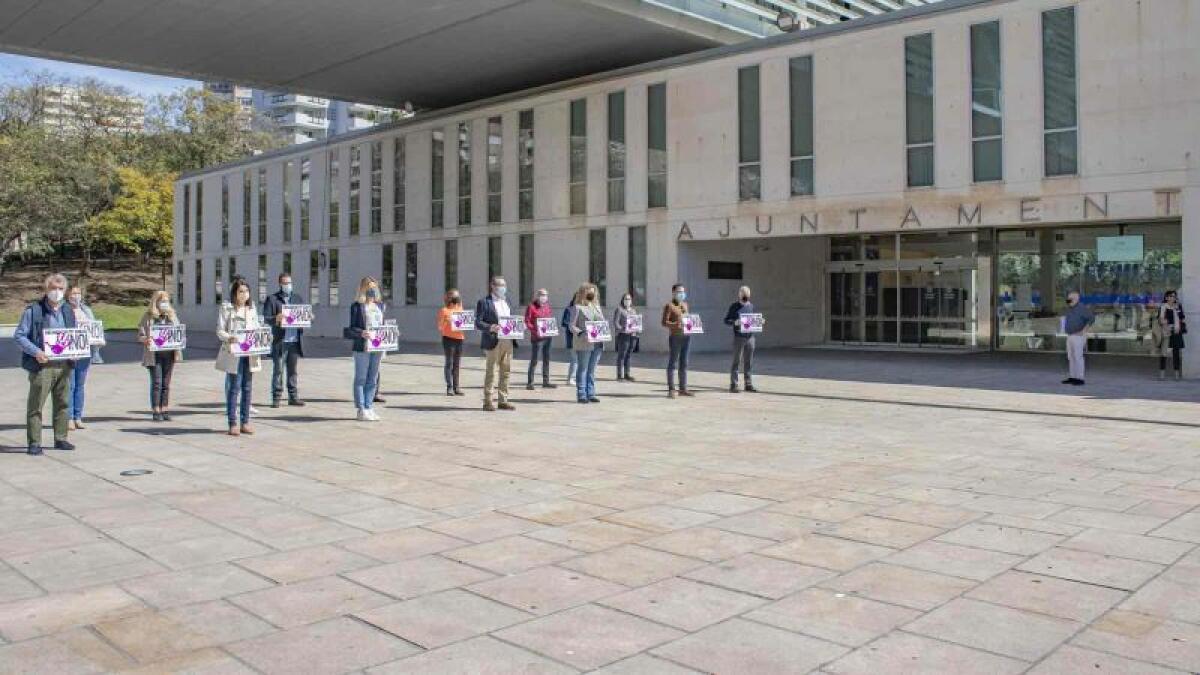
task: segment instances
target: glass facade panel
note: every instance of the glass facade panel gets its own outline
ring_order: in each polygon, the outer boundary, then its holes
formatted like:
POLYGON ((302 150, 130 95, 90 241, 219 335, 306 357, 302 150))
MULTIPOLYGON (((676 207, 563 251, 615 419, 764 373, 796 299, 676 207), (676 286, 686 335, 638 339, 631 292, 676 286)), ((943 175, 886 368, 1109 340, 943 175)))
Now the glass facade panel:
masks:
POLYGON ((257 272, 258 298, 260 303, 264 301, 268 294, 267 263, 267 259, 266 255, 259 255, 257 258, 257 272))
POLYGON ((431 227, 436 229, 444 227, 444 131, 439 129, 432 132, 431 164, 431 227))
POLYGON ((523 110, 519 114, 518 201, 518 219, 523 220, 532 220, 534 216, 533 202, 534 186, 534 114, 532 110, 523 110))
POLYGON ((329 305, 336 306, 340 303, 339 254, 338 249, 330 249, 328 252, 328 269, 327 273, 328 285, 328 297, 329 305))
POLYGON ((606 304, 607 292, 607 252, 606 248, 607 236, 607 230, 603 228, 589 230, 589 280, 597 286, 599 291, 599 304, 602 306, 606 304))
POLYGON ((570 214, 575 215, 586 214, 587 146, 587 112, 585 99, 578 99, 570 102, 569 173, 569 188, 570 214))
POLYGON ((191 217, 192 213, 191 206, 191 185, 186 183, 183 187, 183 203, 182 224, 183 228, 182 235, 183 239, 182 244, 183 252, 187 253, 190 249, 191 227, 191 217))
POLYGON ((228 176, 221 176, 221 248, 226 250, 229 246, 229 223, 230 201, 229 183, 228 176))
POLYGON ((196 218, 195 223, 195 249, 198 254, 202 250, 203 240, 203 182, 199 181, 195 183, 196 218))
POLYGON ((972 25, 970 29, 971 80, 972 92, 972 140, 973 178, 975 182, 999 181, 1003 179, 1002 160, 1002 136, 1003 132, 1002 109, 1002 79, 1000 33, 1000 22, 994 22, 972 25))
POLYGON ((738 176, 740 201, 761 199, 761 158, 760 73, 758 65, 738 69, 738 120, 739 166, 738 176))
MULTIPOLYGON (((243 247, 250 247, 253 241, 252 204, 253 187, 252 184, 252 172, 248 170, 243 172, 242 181, 243 181, 242 190, 242 220, 243 230, 242 237, 243 247)), ((185 228, 185 251, 186 249, 186 226, 185 228)))
POLYGON ((383 148, 381 140, 372 143, 370 147, 371 157, 370 188, 370 231, 373 235, 382 233, 382 156, 383 148))
POLYGON ((502 179, 503 175, 502 162, 503 152, 502 117, 490 117, 487 123, 487 175, 488 193, 487 214, 489 223, 493 224, 500 223, 502 219, 502 179))
POLYGON ((458 216, 457 223, 461 226, 471 225, 472 182, 471 161, 472 146, 471 127, 469 122, 458 123, 457 131, 458 137, 458 216))
POLYGON ((340 170, 339 149, 331 148, 328 153, 327 190, 328 236, 334 239, 338 238, 340 233, 341 197, 339 187, 339 176, 340 170))
POLYGON ((349 236, 357 236, 360 232, 360 210, 361 160, 362 148, 358 145, 351 145, 349 150, 350 154, 349 167, 349 198, 348 202, 349 236))
POLYGON ((288 161, 283 164, 282 171, 282 221, 281 225, 282 231, 282 240, 285 244, 291 242, 292 238, 293 222, 292 197, 292 188, 293 172, 296 164, 292 161, 288 161))
POLYGON ((386 244, 382 246, 381 259, 381 270, 380 285, 384 301, 390 303, 394 295, 394 244, 386 244))
POLYGON ((418 250, 416 242, 407 242, 406 247, 405 267, 406 281, 405 305, 416 305, 418 302, 418 250))
POLYGON ((607 175, 608 179, 607 198, 607 209, 609 213, 619 213, 625 210, 626 139, 625 130, 625 92, 611 92, 607 98, 608 111, 607 120, 607 175))
POLYGON ((646 226, 635 226, 628 229, 628 276, 630 286, 628 290, 631 294, 635 305, 642 306, 646 305, 647 281, 647 249, 646 226))
POLYGON ((405 230, 406 175, 406 143, 404 137, 398 137, 394 139, 393 175, 393 228, 396 232, 405 230))
POLYGON ((1077 97, 1075 11, 1074 6, 1043 12, 1042 21, 1043 114, 1044 122, 1044 170, 1046 176, 1071 175, 1078 172, 1077 137, 1077 97))
POLYGON ((517 298, 521 303, 532 297, 534 289, 534 274, 535 270, 534 249, 534 234, 521 234, 519 238, 519 262, 517 298))
POLYGON ((320 260, 321 256, 319 251, 314 250, 309 253, 309 289, 308 298, 309 302, 315 305, 319 305, 321 300, 320 291, 320 260))
POLYGON ((300 241, 309 241, 311 234, 311 167, 312 163, 310 157, 302 157, 300 163, 300 241))
POLYGON ((791 196, 814 195, 813 160, 813 79, 812 56, 792 58, 789 62, 790 124, 791 182, 791 196))
POLYGON ((912 187, 932 186, 934 182, 934 90, 933 67, 933 35, 928 33, 905 38, 906 118, 907 169, 907 186, 912 187))
POLYGON ((447 290, 458 287, 458 240, 445 240, 444 257, 444 290, 447 290))
POLYGON ((647 198, 647 208, 665 208, 667 204, 667 107, 665 82, 648 86, 648 146, 647 169, 648 173, 647 198))

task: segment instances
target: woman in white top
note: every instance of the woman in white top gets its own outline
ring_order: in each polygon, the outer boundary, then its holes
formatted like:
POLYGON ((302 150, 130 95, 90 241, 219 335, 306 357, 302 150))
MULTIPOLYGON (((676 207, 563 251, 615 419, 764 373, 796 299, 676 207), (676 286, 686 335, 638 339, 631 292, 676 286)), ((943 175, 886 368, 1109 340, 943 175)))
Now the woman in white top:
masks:
POLYGON ((238 331, 260 328, 258 312, 251 300, 250 290, 246 282, 240 278, 234 280, 230 290, 231 303, 225 303, 220 307, 217 335, 221 343, 215 365, 216 369, 225 373, 226 410, 229 436, 254 433, 250 423, 253 374, 261 369, 260 356, 238 356, 234 350, 238 348, 238 331))
POLYGON ((358 421, 379 421, 380 417, 373 408, 379 379, 379 371, 383 353, 368 351, 367 344, 371 331, 382 326, 384 321, 384 314, 381 303, 382 297, 378 284, 373 277, 363 277, 359 285, 356 300, 350 308, 350 325, 347 336, 353 340, 352 348, 354 363, 353 395, 358 421))

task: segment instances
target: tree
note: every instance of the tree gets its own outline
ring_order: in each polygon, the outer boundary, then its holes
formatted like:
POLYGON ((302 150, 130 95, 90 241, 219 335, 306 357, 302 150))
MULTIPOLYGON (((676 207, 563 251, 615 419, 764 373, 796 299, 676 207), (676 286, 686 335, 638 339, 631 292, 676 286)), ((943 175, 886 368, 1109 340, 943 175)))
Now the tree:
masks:
POLYGON ((272 121, 261 115, 244 112, 237 102, 225 99, 210 92, 196 89, 189 89, 182 92, 156 97, 147 110, 145 161, 154 165, 154 170, 178 173, 224 163, 284 146, 287 141, 272 121))
POLYGON ((121 188, 111 207, 88 223, 93 235, 101 242, 143 256, 148 260, 156 259, 161 263, 165 283, 167 261, 173 252, 173 176, 169 174, 147 174, 133 168, 123 168, 118 171, 121 188))

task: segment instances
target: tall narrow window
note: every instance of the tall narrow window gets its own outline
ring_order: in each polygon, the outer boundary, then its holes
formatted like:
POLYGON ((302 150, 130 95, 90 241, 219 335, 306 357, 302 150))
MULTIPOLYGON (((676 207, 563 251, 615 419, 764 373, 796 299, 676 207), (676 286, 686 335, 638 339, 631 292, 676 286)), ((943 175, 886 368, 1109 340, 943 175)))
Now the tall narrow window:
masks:
POLYGON ((431 228, 444 228, 444 131, 439 129, 432 132, 431 165, 431 228))
POLYGON ((229 223, 230 201, 229 185, 228 176, 221 176, 221 248, 226 250, 229 246, 229 223))
POLYGON ((519 113, 519 154, 518 163, 519 167, 518 196, 518 219, 523 220, 532 220, 534 216, 533 200, 534 190, 534 110, 524 110, 519 113))
POLYGON ((370 233, 375 234, 382 234, 382 141, 376 141, 371 144, 371 170, 370 179, 371 183, 370 206, 370 233))
POLYGON ((311 157, 302 157, 300 163, 300 241, 306 241, 310 240, 311 210, 311 157))
POLYGON ((502 117, 490 117, 487 122, 487 177, 488 191, 487 212, 488 222, 492 224, 501 223, 502 216, 502 117))
POLYGON ((288 161, 283 164, 282 188, 282 241, 286 244, 292 241, 294 224, 293 217, 292 200, 293 190, 292 186, 295 161, 288 161))
POLYGON ((349 236, 357 236, 360 232, 360 215, 361 159, 362 149, 360 145, 350 145, 349 174, 349 198, 348 205, 349 227, 348 226, 349 236))
POLYGON ((406 170, 405 166, 406 158, 406 145, 404 137, 398 137, 394 139, 393 176, 393 227, 395 231, 405 231, 405 190, 406 170))
POLYGON ((380 283, 384 301, 389 302, 392 300, 394 292, 394 271, 393 267, 394 261, 393 257, 394 253, 394 248, 392 244, 386 244, 382 246, 381 265, 381 278, 380 283))
POLYGON ((906 114, 906 170, 908 187, 924 187, 934 185, 934 91, 933 68, 933 37, 931 33, 906 37, 905 42, 906 114))
POLYGON ((445 240, 444 259, 444 289, 447 291, 452 288, 456 288, 458 284, 458 240, 449 239, 445 240))
MULTIPOLYGON (((232 288, 233 280, 238 277, 237 266, 237 257, 230 257, 228 260, 228 275, 230 288, 232 288)), ((233 302, 234 298, 230 297, 230 302, 233 302)))
POLYGON ((264 301, 268 294, 267 265, 267 256, 260 254, 257 258, 257 276, 258 294, 259 302, 264 301))
POLYGON ((196 217, 195 226, 195 249, 198 254, 202 250, 203 240, 203 181, 198 181, 195 185, 196 217))
POLYGON ((607 230, 603 228, 589 230, 589 280, 597 285, 599 292, 599 304, 604 305, 606 301, 607 282, 606 265, 607 254, 606 250, 607 230))
POLYGON ((406 243, 406 262, 405 267, 406 281, 405 305, 416 305, 418 301, 418 251, 416 242, 406 243))
POLYGON ((214 296, 215 302, 219 307, 223 302, 223 291, 224 287, 223 266, 223 261, 220 257, 214 259, 214 296))
POLYGON ((244 247, 249 248, 252 244, 253 239, 252 206, 252 196, 253 192, 252 181, 252 174, 250 170, 245 170, 243 174, 242 205, 242 212, 243 234, 242 238, 244 247))
POLYGON ((667 204, 667 132, 666 87, 665 82, 648 86, 648 96, 647 109, 648 117, 647 152, 647 207, 652 208, 664 208, 667 204))
POLYGON ((1044 169, 1046 177, 1078 174, 1078 136, 1075 15, 1074 7, 1067 7, 1042 13, 1042 40, 1044 151, 1044 169))
POLYGON ((184 184, 183 189, 183 211, 182 216, 183 234, 183 252, 189 252, 191 243, 191 184, 184 184))
POLYGON ((320 303, 320 252, 316 250, 311 250, 309 257, 309 293, 308 298, 309 302, 315 305, 320 303))
POLYGON ((569 153, 569 205, 571 215, 585 214, 587 206, 587 111, 585 98, 570 102, 569 153))
POLYGON ((620 213, 625 211, 625 190, 626 158, 627 152, 625 130, 625 92, 611 92, 607 98, 607 207, 608 213, 620 213))
POLYGON ((175 279, 175 302, 182 304, 185 302, 184 295, 184 277, 185 269, 184 262, 181 260, 176 262, 175 279))
POLYGON ((339 274, 339 249, 329 249, 327 266, 328 290, 329 305, 334 306, 338 306, 340 299, 340 291, 339 287, 340 283, 339 274))
POLYGON ((194 295, 194 305, 201 305, 203 301, 203 265, 201 260, 196 260, 194 268, 194 285, 193 289, 194 295))
POLYGON ((739 160, 738 170, 739 200, 744 201, 761 199, 761 156, 760 75, 759 66, 749 66, 738 70, 738 126, 739 160))
POLYGON ((292 274, 292 252, 284 252, 282 259, 282 267, 281 269, 283 273, 290 275, 292 274))
POLYGON ((336 148, 332 148, 328 151, 327 192, 328 234, 329 238, 335 239, 339 237, 340 231, 341 196, 339 187, 340 161, 339 157, 340 151, 336 148))
POLYGON ((498 236, 488 237, 488 276, 489 280, 502 274, 503 265, 502 264, 502 238, 498 236))
POLYGON ((647 261, 647 251, 646 226, 629 227, 628 234, 628 267, 629 291, 633 297, 634 304, 641 306, 646 305, 647 261))
POLYGON ((520 234, 519 239, 518 280, 517 298, 523 302, 532 296, 534 288, 534 234, 520 234))
POLYGON ((259 246, 266 245, 268 235, 267 180, 267 172, 265 167, 258 169, 257 198, 258 228, 258 242, 259 246))
POLYGON ((471 123, 463 122, 457 126, 458 143, 458 225, 462 226, 471 225, 472 176, 471 171, 471 123))
POLYGON ((972 148, 973 180, 977 182, 998 181, 1003 179, 1002 148, 1002 98, 1000 22, 993 22, 971 25, 970 30, 971 82, 972 90, 972 148))
POLYGON ((791 59, 789 63, 790 127, 791 167, 790 166, 791 196, 814 195, 813 107, 813 63, 811 55, 791 59))

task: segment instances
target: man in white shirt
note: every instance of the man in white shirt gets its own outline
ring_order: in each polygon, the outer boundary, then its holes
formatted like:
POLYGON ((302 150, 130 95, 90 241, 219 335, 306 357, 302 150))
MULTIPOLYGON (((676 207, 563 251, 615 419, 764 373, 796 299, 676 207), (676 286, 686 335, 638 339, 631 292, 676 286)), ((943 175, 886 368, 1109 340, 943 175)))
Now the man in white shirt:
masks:
POLYGON ((483 409, 488 411, 501 410, 514 410, 515 406, 508 402, 509 390, 509 379, 515 340, 498 338, 500 329, 499 322, 501 318, 511 316, 510 308, 506 300, 507 286, 503 277, 496 276, 490 280, 490 294, 476 303, 476 325, 481 334, 481 346, 486 356, 486 364, 483 409), (499 403, 493 405, 493 392, 499 403), (496 387, 497 371, 499 382, 496 387))

